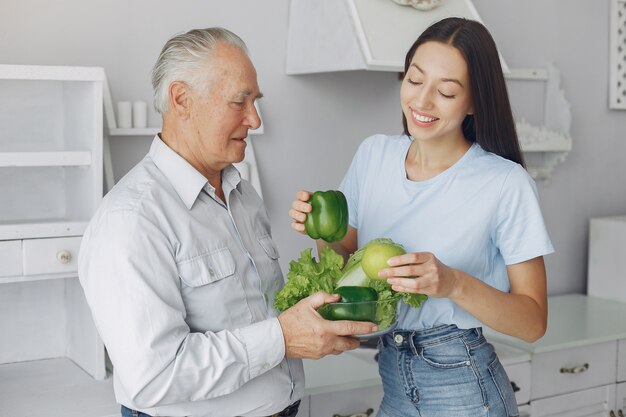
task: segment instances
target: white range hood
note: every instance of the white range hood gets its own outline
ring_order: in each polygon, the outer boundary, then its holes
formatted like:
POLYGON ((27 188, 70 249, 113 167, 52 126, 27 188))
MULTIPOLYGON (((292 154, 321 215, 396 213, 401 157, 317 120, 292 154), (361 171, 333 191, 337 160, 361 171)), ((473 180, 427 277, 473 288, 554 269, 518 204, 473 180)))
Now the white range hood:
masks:
MULTIPOLYGON (((475 20, 482 21, 470 0, 444 0, 442 5, 428 11, 421 11, 408 6, 402 6, 390 0, 290 0, 286 73, 297 74, 354 70, 369 70, 403 72, 405 55, 408 49, 421 33, 431 24, 446 17, 464 17, 475 20)), ((508 67, 501 57, 504 72, 508 73, 508 67)))

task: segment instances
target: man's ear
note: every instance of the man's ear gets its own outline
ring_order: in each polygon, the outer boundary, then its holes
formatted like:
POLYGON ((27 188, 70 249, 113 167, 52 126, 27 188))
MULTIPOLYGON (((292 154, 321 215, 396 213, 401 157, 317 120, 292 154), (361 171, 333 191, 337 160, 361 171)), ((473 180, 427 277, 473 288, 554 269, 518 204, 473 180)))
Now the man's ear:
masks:
POLYGON ((179 118, 184 119, 188 119, 190 115, 191 93, 189 85, 181 81, 175 81, 170 84, 168 92, 169 106, 169 110, 179 118))

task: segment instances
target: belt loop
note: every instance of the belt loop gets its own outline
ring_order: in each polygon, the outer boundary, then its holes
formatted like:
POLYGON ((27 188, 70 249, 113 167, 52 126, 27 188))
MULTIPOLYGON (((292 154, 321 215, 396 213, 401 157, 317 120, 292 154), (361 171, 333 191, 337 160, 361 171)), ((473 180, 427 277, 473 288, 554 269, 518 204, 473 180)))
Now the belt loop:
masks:
POLYGON ((132 413, 133 417, 138 417, 138 411, 136 410, 132 410, 132 413))
POLYGON ((418 355, 418 348, 415 343, 416 335, 416 331, 414 331, 409 334, 410 345, 414 355, 418 355))

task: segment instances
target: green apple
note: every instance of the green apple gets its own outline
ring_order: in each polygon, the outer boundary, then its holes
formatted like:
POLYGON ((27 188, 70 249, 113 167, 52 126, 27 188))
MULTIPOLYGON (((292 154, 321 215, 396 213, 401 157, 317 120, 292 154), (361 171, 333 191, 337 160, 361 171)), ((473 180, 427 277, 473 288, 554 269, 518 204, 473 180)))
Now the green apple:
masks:
POLYGON ((365 248, 361 262, 361 266, 366 275, 371 279, 381 279, 378 275, 379 271, 390 267, 387 262, 392 257, 405 254, 406 252, 401 246, 390 243, 370 243, 365 248))

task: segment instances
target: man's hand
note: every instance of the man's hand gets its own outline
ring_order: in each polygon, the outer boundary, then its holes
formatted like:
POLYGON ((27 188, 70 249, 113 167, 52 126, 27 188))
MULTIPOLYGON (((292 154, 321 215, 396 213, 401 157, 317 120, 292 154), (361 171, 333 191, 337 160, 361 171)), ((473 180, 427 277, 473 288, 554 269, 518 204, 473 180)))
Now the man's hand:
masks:
POLYGON ((302 300, 279 315, 278 319, 282 328, 285 344, 286 357, 299 358, 318 359, 329 354, 338 354, 344 351, 357 348, 361 343, 355 338, 349 336, 374 332, 378 329, 374 323, 349 321, 328 321, 323 319, 316 310, 325 304, 339 301, 339 295, 333 295, 320 291, 302 300))

